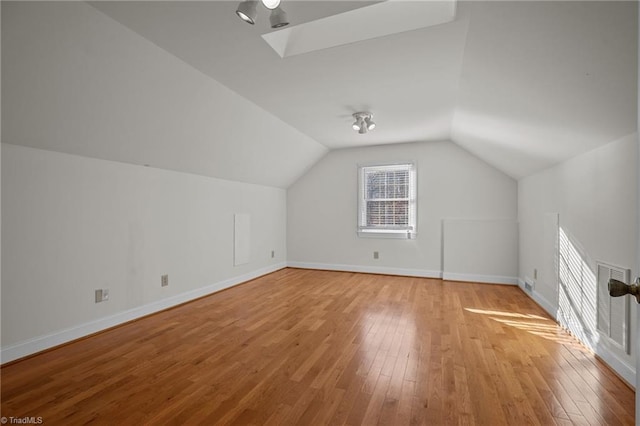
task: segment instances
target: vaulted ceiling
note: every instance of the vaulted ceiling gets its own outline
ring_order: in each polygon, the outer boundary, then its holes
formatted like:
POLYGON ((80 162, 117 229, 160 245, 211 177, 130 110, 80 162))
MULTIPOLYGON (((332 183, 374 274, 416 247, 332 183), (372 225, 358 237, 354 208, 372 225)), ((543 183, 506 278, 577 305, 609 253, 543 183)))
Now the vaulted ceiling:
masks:
MULTIPOLYGON (((256 26, 247 25, 234 15, 238 2, 215 1, 111 2, 90 2, 91 7, 290 126, 313 153, 305 161, 313 162, 326 149, 449 139, 517 179, 637 131, 637 2, 596 1, 538 2, 512 1, 457 1, 454 18, 447 22, 282 57, 261 36, 276 31, 269 28, 267 11, 260 7, 256 26), (351 129, 352 113, 363 110, 373 111, 377 129, 361 136, 351 129)), ((373 2, 319 1, 282 1, 293 27, 343 15, 335 31, 381 4, 373 2)), ((190 166, 203 151, 188 152, 188 143, 183 142, 185 158, 165 167, 211 174, 190 166)), ((371 15, 364 25, 385 27, 385 14, 371 15)), ((286 187, 300 170, 284 178, 267 183, 286 187)), ((394 1, 396 7, 415 7, 415 1, 394 1)), ((7 18, 3 8, 3 27, 7 18)))

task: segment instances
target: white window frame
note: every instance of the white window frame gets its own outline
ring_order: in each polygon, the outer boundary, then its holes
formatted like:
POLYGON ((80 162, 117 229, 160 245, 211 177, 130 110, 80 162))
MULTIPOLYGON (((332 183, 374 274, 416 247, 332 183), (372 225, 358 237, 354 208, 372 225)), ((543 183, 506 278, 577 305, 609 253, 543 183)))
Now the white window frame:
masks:
POLYGON ((414 162, 395 163, 362 165, 358 166, 358 207, 357 230, 358 236, 363 237, 414 239, 417 235, 417 177, 416 166, 414 162), (367 202, 372 200, 366 198, 367 192, 367 183, 366 174, 371 172, 388 171, 397 171, 400 170, 409 170, 409 179, 408 198, 376 199, 376 201, 408 200, 408 224, 405 226, 373 226, 367 225, 367 202))

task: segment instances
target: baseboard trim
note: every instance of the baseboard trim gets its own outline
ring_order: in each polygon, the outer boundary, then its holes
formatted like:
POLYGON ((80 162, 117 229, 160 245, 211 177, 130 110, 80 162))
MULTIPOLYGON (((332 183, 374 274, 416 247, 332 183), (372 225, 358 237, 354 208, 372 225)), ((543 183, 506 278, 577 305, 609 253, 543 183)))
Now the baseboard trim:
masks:
POLYGON ((615 354, 605 347, 601 345, 598 345, 593 349, 597 357, 606 364, 630 387, 635 390, 636 376, 636 369, 620 358, 615 354))
POLYGON ((471 274, 449 273, 444 273, 438 270, 426 270, 418 269, 362 265, 334 264, 288 261, 287 266, 295 268, 339 271, 365 273, 393 275, 443 279, 453 281, 464 281, 486 283, 512 285, 518 285, 518 278, 501 276, 471 274))
MULTIPOLYGON (((610 368, 624 381, 632 388, 635 389, 636 377, 636 370, 630 365, 616 355, 603 345, 597 345, 594 347, 583 342, 588 347, 594 352, 596 356, 610 368)), ((555 306, 534 289, 530 292, 525 289, 524 284, 524 279, 518 277, 518 284, 522 291, 542 308, 557 322, 558 314, 558 308, 555 306)))
POLYGON ((338 271, 351 272, 393 275, 418 277, 429 278, 442 278, 442 274, 441 271, 415 269, 371 266, 336 264, 312 263, 307 262, 287 261, 287 266, 294 268, 338 271))
POLYGON ((523 278, 518 278, 518 285, 522 290, 526 294, 538 304, 542 308, 555 320, 557 321, 557 306, 556 306, 550 302, 543 296, 534 289, 531 292, 525 289, 525 282, 523 278))
POLYGON ((510 285, 518 285, 518 278, 514 277, 486 275, 459 273, 443 272, 442 277, 443 280, 455 281, 474 282, 497 284, 510 285))
POLYGON ((0 365, 13 361, 47 350, 113 327, 194 300, 243 283, 287 267, 286 262, 280 262, 248 273, 163 299, 105 317, 39 337, 34 338, 14 344, 0 350, 0 365))

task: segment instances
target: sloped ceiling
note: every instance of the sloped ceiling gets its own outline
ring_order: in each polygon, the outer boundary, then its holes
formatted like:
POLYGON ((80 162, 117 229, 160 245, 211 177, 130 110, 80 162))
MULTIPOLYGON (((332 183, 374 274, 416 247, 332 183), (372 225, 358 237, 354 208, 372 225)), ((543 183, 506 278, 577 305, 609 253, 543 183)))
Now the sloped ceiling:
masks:
MULTIPOLYGON (((313 162, 327 149, 408 142, 449 139, 516 179, 637 131, 637 3, 628 1, 458 2, 455 19, 446 23, 282 58, 260 36, 271 31, 265 9, 260 9, 257 24, 251 27, 238 19, 234 12, 238 2, 204 1, 144 2, 91 2, 92 7, 169 54, 254 104, 287 126, 304 142, 302 149, 314 152, 300 161, 313 162), (378 128, 362 136, 351 129, 353 111, 372 110, 378 128)), ((375 2, 311 1, 285 1, 281 5, 287 10, 292 26, 368 7, 375 2)), ((186 148, 175 159, 174 168, 189 170, 207 150, 190 152, 186 148)), ((297 170, 276 184, 286 186, 301 170, 297 170)), ((193 172, 212 174, 203 167, 193 172)), ((274 143, 275 151, 288 148, 274 143)), ((250 176, 249 181, 266 177, 250 176)), ((244 150, 252 151, 250 142, 244 150)))
POLYGON ((455 142, 515 177, 521 177, 635 132, 637 116, 637 2, 545 2, 514 2, 474 3, 467 5, 470 25, 459 84, 451 135, 455 142))
POLYGON ((236 181, 286 188, 327 152, 327 148, 283 121, 83 2, 2 2, 2 142, 91 157, 190 173, 236 181))

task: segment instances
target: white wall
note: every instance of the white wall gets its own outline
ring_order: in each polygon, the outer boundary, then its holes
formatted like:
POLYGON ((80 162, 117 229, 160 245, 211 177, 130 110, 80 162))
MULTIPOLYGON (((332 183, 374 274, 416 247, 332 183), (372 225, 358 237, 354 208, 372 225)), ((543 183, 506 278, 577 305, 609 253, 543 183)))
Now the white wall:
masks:
MULTIPOLYGON (((522 179, 518 182, 518 205, 520 229, 520 256, 519 267, 521 279, 534 277, 534 269, 538 270, 533 296, 555 317, 559 304, 558 300, 559 288, 555 273, 547 269, 556 267, 547 259, 555 257, 552 239, 548 238, 555 217, 559 217, 559 228, 571 240, 571 244, 591 273, 596 274, 595 261, 601 261, 632 269, 632 275, 637 276, 638 194, 637 134, 633 134, 529 177, 522 179)), ((607 344, 591 330, 586 330, 593 347, 613 367, 631 383, 635 383, 633 357, 607 344)), ((636 330, 633 325, 631 347, 635 345, 636 330)), ((632 303, 631 318, 635 318, 636 303, 632 303)), ((592 322, 593 318, 585 318, 585 322, 592 322)))
MULTIPOLYGON (((409 274, 423 276, 442 276, 442 224, 444 219, 502 219, 515 222, 517 215, 517 186, 515 180, 498 171, 449 141, 403 144, 332 151, 323 158, 306 174, 287 190, 287 231, 288 259, 289 265, 363 271, 409 274), (385 163, 397 161, 415 161, 417 165, 418 207, 417 238, 412 240, 361 238, 356 235, 357 205, 357 172, 359 164, 385 163), (373 260, 373 251, 380 251, 379 260, 373 260)), ((513 281, 517 266, 507 261, 492 271, 461 270, 481 281, 486 280, 487 276, 510 276, 513 281)), ((482 259, 494 242, 485 241, 474 246, 473 255, 480 259, 477 264, 483 264, 482 259)))
MULTIPOLYGON (((2 318, 2 269, 1 250, 2 245, 0 243, 0 323, 2 318)), ((1 79, 2 73, 2 60, 0 54, 0 100, 2 97, 1 79)), ((1 187, 1 156, 2 151, 0 148, 0 189, 1 187)), ((2 22, 2 6, 0 3, 0 22, 2 22)), ((0 226, 2 222, 1 215, 1 196, 0 199, 0 226)), ((2 336, 1 325, 0 328, 0 341, 1 343, 2 336)), ((2 133, 1 124, 0 124, 0 141, 2 133)), ((0 33, 0 46, 2 45, 1 38, 1 30, 0 33)), ((0 242, 2 233, 1 230, 1 225, 0 228, 0 242)), ((1 103, 0 101, 0 118, 1 116, 1 103)), ((1 194, 1 188, 0 190, 0 196, 1 194)), ((1 356, 0 361, 1 363, 1 356)))
POLYGON ((286 193, 283 189, 235 182, 6 144, 2 144, 2 346, 3 362, 167 306, 199 296, 284 266, 286 257, 286 193), (233 267, 234 213, 250 213, 251 238, 250 263, 233 267), (93 302, 96 288, 109 288, 111 300, 97 304, 93 302), (162 274, 169 274, 169 286, 162 288, 159 281, 162 274), (271 250, 275 250, 276 257, 271 259, 271 250))
POLYGON ((2 269, 2 362, 7 361, 228 286, 286 265, 286 193, 284 189, 326 152, 326 148, 189 65, 84 2, 2 2, 2 11, 2 196, 2 263, 9 266, 2 269), (233 213, 250 213, 252 243, 249 264, 233 267, 233 213), (95 288, 110 288, 111 301, 95 305, 93 296, 95 288), (160 288, 161 274, 169 274, 170 287, 160 288))
MULTIPOLYGON (((636 223, 638 224, 637 235, 637 259, 636 265, 640 270, 640 184, 637 193, 637 210, 636 223)), ((638 55, 638 65, 637 69, 638 75, 638 83, 637 88, 638 92, 637 97, 637 110, 638 118, 637 123, 640 123, 640 55, 638 55)), ((636 424, 640 424, 640 392, 636 391, 636 402, 635 406, 636 410, 636 424)), ((636 309, 636 327, 640 327, 640 309, 636 309)), ((640 138, 638 138, 638 144, 637 167, 640 167, 640 138)), ((636 371, 640 370, 640 356, 636 355, 636 371)), ((635 346, 636 350, 636 354, 640 353, 640 339, 636 339, 637 341, 635 346)), ((636 374, 636 390, 640 388, 640 377, 636 374)), ((638 43, 640 46, 640 25, 638 28, 638 43)), ((640 22, 640 8, 638 8, 638 22, 640 22)))

